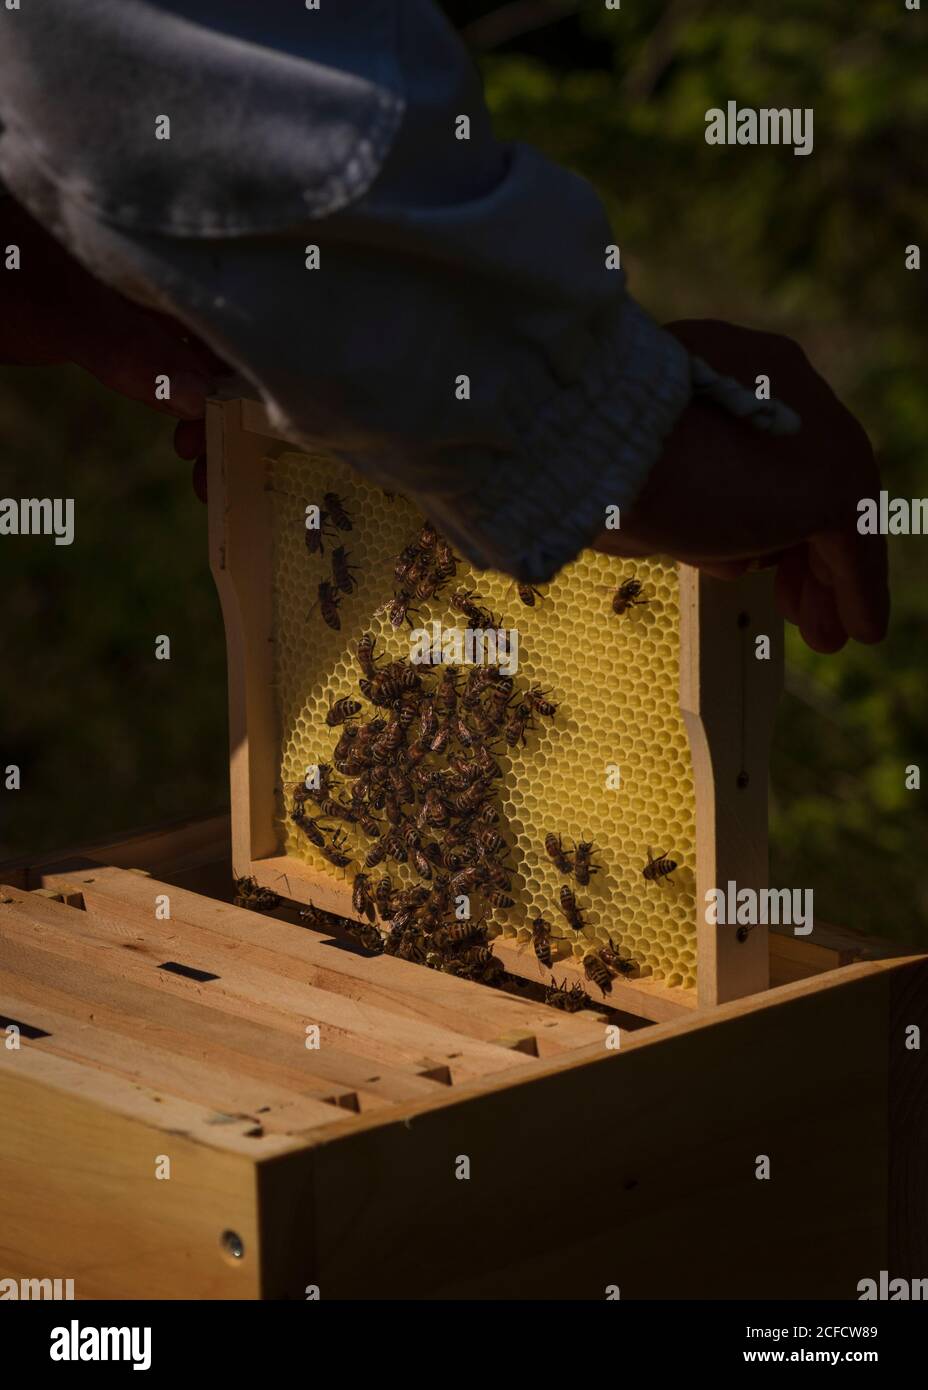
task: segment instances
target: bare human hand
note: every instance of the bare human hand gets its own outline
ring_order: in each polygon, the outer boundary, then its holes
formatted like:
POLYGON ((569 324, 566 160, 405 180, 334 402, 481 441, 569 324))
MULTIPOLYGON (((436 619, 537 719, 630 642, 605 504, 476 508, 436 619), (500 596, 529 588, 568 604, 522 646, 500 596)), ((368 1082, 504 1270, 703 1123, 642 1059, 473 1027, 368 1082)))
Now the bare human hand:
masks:
POLYGON ((753 388, 756 375, 769 376, 772 394, 798 413, 803 423, 798 435, 768 435, 712 405, 696 401, 682 414, 634 507, 622 516, 621 530, 602 532, 594 548, 620 555, 666 554, 723 578, 732 578, 759 566, 777 565, 777 604, 787 620, 798 625, 807 645, 820 652, 837 652, 850 637, 871 644, 885 637, 889 612, 885 537, 859 535, 857 501, 879 495, 879 472, 865 432, 792 340, 708 319, 669 324, 667 329, 692 352, 718 371, 753 388))

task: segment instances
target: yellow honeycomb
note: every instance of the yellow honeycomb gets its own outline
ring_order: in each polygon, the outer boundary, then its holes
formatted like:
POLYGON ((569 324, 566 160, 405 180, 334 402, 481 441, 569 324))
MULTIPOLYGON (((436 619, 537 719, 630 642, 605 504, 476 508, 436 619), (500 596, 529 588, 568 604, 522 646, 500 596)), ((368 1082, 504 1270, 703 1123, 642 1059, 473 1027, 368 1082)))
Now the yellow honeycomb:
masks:
MULTIPOLYGON (((613 940, 638 965, 640 974, 682 988, 694 985, 696 968, 695 805, 691 757, 678 697, 678 582, 675 564, 658 559, 624 562, 589 550, 558 574, 532 609, 522 604, 509 578, 459 564, 456 578, 433 602, 421 604, 415 624, 464 628, 467 620, 450 608, 448 597, 458 583, 476 589, 481 603, 519 633, 517 690, 537 682, 559 706, 554 720, 538 718, 524 745, 496 757, 505 775, 496 785, 505 822, 499 826, 512 846, 514 908, 492 914, 506 935, 528 940, 530 918, 540 915, 565 939, 555 943, 561 957, 613 940), (567 848, 579 840, 594 840, 599 871, 585 888, 561 874, 543 851, 547 832, 560 833, 567 848), (575 939, 558 911, 559 890, 571 884, 588 926, 586 944, 575 939), (617 583, 635 573, 649 602, 617 617, 610 606, 617 583), (671 885, 643 879, 648 847, 679 862, 671 885), (610 766, 618 768, 618 787, 607 787, 610 766)), ((376 634, 378 656, 409 659, 409 628, 393 630, 384 607, 394 595, 393 565, 401 549, 418 535, 424 518, 399 495, 392 501, 337 459, 286 451, 270 463, 274 556, 274 618, 277 693, 282 733, 280 784, 296 783, 310 765, 329 761, 342 729, 325 726, 329 705, 343 696, 360 698, 355 647, 364 631, 376 634), (309 555, 305 543, 305 506, 329 491, 338 492, 353 520, 353 530, 325 543, 325 555, 309 555), (359 589, 341 598, 339 632, 328 628, 315 604, 319 581, 329 577, 332 544, 348 548, 359 589)), ((288 820, 281 797, 280 814, 287 852, 333 877, 351 880, 371 842, 355 827, 345 827, 354 860, 348 870, 333 868, 288 820)), ((391 863, 384 867, 398 884, 418 882, 411 870, 391 863)))

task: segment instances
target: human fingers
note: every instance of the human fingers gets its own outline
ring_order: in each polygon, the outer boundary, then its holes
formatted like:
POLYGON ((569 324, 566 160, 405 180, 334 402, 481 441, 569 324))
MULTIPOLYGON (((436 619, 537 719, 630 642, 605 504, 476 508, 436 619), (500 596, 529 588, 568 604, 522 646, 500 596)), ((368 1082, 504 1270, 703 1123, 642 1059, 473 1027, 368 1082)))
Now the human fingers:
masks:
POLYGON ((205 452, 206 444, 205 420, 201 418, 194 420, 183 420, 179 422, 174 431, 174 450, 181 459, 192 461, 205 452))
POLYGON ((206 399, 215 389, 219 373, 207 365, 200 345, 193 340, 185 341, 182 326, 163 316, 144 310, 101 286, 98 296, 84 304, 84 312, 73 315, 67 329, 67 356, 111 389, 173 416, 189 420, 204 415, 206 399), (166 399, 158 388, 161 384, 169 393, 166 399))
POLYGON ((848 639, 848 634, 839 614, 834 590, 815 576, 810 565, 806 564, 803 576, 799 607, 799 629, 804 641, 812 650, 824 654, 832 654, 843 648, 848 639))
POLYGON ((794 625, 799 625, 803 577, 806 567, 803 546, 797 546, 784 553, 778 566, 775 581, 775 601, 779 611, 785 619, 794 625))
POLYGON ((818 533, 810 539, 811 561, 816 574, 829 585, 834 595, 836 609, 848 634, 856 640, 870 644, 881 641, 887 633, 890 607, 886 537, 878 535, 861 536, 854 528, 818 533))

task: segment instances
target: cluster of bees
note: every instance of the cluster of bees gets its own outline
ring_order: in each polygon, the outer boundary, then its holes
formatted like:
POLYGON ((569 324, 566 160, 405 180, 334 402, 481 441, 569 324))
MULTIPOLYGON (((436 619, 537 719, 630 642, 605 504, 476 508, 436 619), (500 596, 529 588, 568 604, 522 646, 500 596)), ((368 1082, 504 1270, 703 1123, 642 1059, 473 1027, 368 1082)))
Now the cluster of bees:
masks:
MULTIPOLYGON (((331 578, 318 584, 316 605, 320 610, 323 619, 329 627, 339 631, 341 625, 339 608, 343 595, 350 595, 358 587, 353 572, 357 568, 349 563, 349 553, 342 544, 330 551, 331 578)), ((350 532, 353 528, 352 519, 338 494, 330 492, 325 494, 323 506, 320 510, 320 523, 318 527, 307 527, 305 543, 310 555, 324 554, 324 539, 336 537, 339 532, 350 532)))
MULTIPOLYGON (((571 852, 565 849, 561 836, 552 832, 545 837, 545 854, 562 874, 574 877, 579 886, 587 886, 600 868, 592 860, 595 847, 592 841, 578 841, 571 852)), ((586 979, 596 985, 604 996, 611 992, 613 977, 632 974, 636 967, 633 961, 623 955, 609 936, 609 945, 583 954, 582 963, 586 979)), ((561 915, 578 940, 583 940, 587 925, 573 889, 565 883, 560 890, 558 904, 561 915)), ((553 936, 545 919, 539 917, 532 920, 532 944, 538 962, 547 969, 552 969, 551 939, 565 939, 553 936)))
MULTIPOLYGON (((500 983, 506 972, 491 948, 492 911, 512 908, 512 872, 498 792, 502 771, 493 753, 503 742, 510 750, 524 743, 537 718, 554 718, 556 707, 538 685, 517 693, 515 680, 494 663, 471 666, 466 673, 451 666, 435 668, 377 656, 375 636, 367 632, 356 645, 359 699, 345 696, 332 703, 325 721, 341 731, 330 763, 319 764, 313 786, 297 782, 290 800, 289 819, 332 865, 344 869, 359 861, 353 876, 352 905, 360 921, 349 924, 361 946, 484 983, 500 983), (389 866, 405 866, 419 881, 408 887, 394 882, 389 866), (363 855, 350 848, 348 826, 371 841, 363 855)), ((431 598, 454 577, 458 558, 428 522, 396 560, 390 622, 398 628, 407 619, 413 603, 431 598)), ((455 609, 482 627, 500 626, 473 590, 458 588, 450 598, 455 609)), ((331 918, 312 905, 302 915, 311 925, 326 926, 331 918)))
MULTIPOLYGON (((426 522, 417 538, 405 547, 397 558, 394 567, 394 596, 387 608, 390 625, 397 629, 405 622, 412 626, 411 613, 418 613, 413 604, 433 601, 456 575, 458 560, 447 541, 441 537, 430 523, 426 522)), ((469 593, 465 590, 456 590, 453 599, 469 593)))
MULTIPOLYGON (((610 934, 607 945, 584 953, 581 961, 586 979, 598 987, 604 996, 611 992, 614 977, 632 975, 637 967, 633 960, 623 955, 610 934)), ((561 836, 551 832, 545 838, 545 852, 560 872, 574 877, 579 885, 586 886, 599 867, 591 861, 595 847, 592 841, 578 841, 572 851, 565 850, 561 836)), ((573 889, 566 884, 561 887, 559 895, 559 909, 567 924, 575 933, 577 939, 583 939, 586 923, 573 889)), ((656 857, 648 846, 648 860, 642 871, 643 877, 662 886, 664 881, 673 882, 670 876, 678 866, 676 862, 660 851, 656 857)), ((532 920, 532 941, 537 960, 548 969, 552 967, 551 939, 551 931, 543 917, 532 920)))

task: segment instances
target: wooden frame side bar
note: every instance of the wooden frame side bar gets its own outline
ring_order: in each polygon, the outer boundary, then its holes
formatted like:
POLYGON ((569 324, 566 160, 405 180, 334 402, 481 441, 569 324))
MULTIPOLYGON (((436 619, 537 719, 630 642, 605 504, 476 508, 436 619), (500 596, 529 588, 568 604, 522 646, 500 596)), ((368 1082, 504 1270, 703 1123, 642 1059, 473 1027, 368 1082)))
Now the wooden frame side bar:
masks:
POLYGON ((724 891, 731 880, 740 888, 763 889, 768 885, 768 778, 769 752, 775 714, 783 683, 783 629, 774 605, 772 572, 757 574, 732 583, 718 581, 689 566, 680 565, 680 703, 691 746, 696 797, 697 993, 702 1008, 769 988, 768 927, 759 924, 740 934, 736 925, 709 925, 705 919, 707 890, 718 888, 724 891), (769 659, 756 658, 756 638, 769 637, 769 659))
POLYGON ((263 540, 270 532, 265 439, 242 429, 240 400, 207 403, 207 431, 210 564, 220 598, 226 634, 229 694, 232 849, 233 872, 238 876, 250 874, 252 860, 279 852, 280 845, 275 826, 276 769, 274 755, 277 716, 273 691, 272 558, 263 540))

